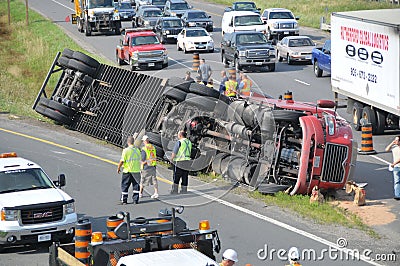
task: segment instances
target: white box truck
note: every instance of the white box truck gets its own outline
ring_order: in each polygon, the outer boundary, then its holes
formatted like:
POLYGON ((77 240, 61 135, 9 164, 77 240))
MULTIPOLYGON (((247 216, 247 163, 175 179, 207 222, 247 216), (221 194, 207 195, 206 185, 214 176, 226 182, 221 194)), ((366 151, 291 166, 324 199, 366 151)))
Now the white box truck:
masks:
POLYGON ((342 96, 347 97, 347 112, 352 114, 353 128, 360 131, 363 121, 372 124, 373 134, 382 134, 385 129, 395 129, 399 127, 400 105, 399 69, 400 51, 399 35, 400 29, 400 9, 384 9, 380 10, 367 10, 331 13, 331 83, 333 91, 337 100, 342 96))

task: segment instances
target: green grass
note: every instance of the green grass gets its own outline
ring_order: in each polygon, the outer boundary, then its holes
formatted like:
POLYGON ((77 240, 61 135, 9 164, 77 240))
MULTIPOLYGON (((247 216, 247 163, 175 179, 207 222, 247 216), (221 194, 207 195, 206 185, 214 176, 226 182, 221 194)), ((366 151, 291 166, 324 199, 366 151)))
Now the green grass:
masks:
MULTIPOLYGON (((8 112, 15 115, 32 117, 38 119, 43 119, 42 116, 33 111, 31 107, 34 101, 56 53, 67 47, 74 50, 84 51, 55 24, 31 10, 29 14, 29 26, 25 26, 25 7, 23 1, 11 0, 11 25, 8 25, 7 12, 7 1, 0 1, 0 112, 8 112)), ((364 225, 358 217, 340 208, 327 203, 319 205, 309 204, 309 196, 290 196, 280 192, 274 196, 267 196, 239 187, 232 191, 264 201, 268 205, 275 205, 285 209, 292 210, 300 215, 321 223, 342 225, 359 228, 376 237, 376 235, 371 229, 364 225)), ((312 26, 315 21, 319 22, 319 17, 324 11, 325 7, 329 6, 329 11, 350 10, 350 7, 355 9, 363 3, 371 7, 382 7, 381 3, 365 1, 336 1, 341 4, 336 4, 332 1, 298 1, 291 0, 285 1, 282 7, 278 1, 268 1, 268 6, 291 8, 298 16, 302 16, 301 24, 306 26, 305 22, 310 21, 308 26, 312 26)), ((224 185, 224 180, 219 176, 199 174, 198 178, 206 182, 224 185)), ((258 5, 263 2, 262 8, 267 7, 263 1, 258 1, 258 5)), ((100 57, 94 56, 100 61, 105 62, 100 57)), ((50 84, 55 84, 55 78, 50 84)), ((224 1, 227 6, 228 1, 224 1)))
MULTIPOLYGON (((266 8, 288 8, 293 12, 295 16, 300 17, 299 22, 300 26, 304 26, 316 28, 319 28, 320 20, 323 15, 330 21, 330 13, 333 12, 359 10, 372 9, 395 8, 399 8, 400 6, 395 4, 390 4, 389 1, 379 1, 357 0, 322 0, 318 1, 302 0, 288 0, 284 1, 274 0, 252 0, 261 8, 261 12, 266 8)), ((231 6, 233 0, 207 0, 205 1, 231 6)))

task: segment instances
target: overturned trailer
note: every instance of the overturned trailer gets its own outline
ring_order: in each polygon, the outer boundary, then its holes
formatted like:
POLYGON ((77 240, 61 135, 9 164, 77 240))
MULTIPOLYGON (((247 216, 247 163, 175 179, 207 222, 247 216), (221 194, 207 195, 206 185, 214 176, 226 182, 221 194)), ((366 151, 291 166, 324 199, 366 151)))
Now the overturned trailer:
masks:
POLYGON ((336 113, 334 102, 327 100, 319 100, 316 104, 294 101, 288 92, 283 99, 274 99, 255 93, 250 97, 231 99, 208 87, 195 83, 186 82, 180 78, 163 79, 102 64, 82 53, 65 49, 63 53, 58 53, 33 106, 36 111, 73 129, 122 147, 127 136, 136 132, 148 135, 157 150, 157 156, 165 160, 173 147, 178 130, 185 130, 193 144, 192 159, 187 166, 190 171, 214 171, 219 174, 249 185, 263 193, 273 193, 284 189, 291 194, 308 194, 315 185, 324 190, 333 190, 342 188, 351 175, 356 159, 356 144, 353 139, 350 125, 336 113), (55 87, 50 87, 48 81, 55 73, 59 73, 55 87))

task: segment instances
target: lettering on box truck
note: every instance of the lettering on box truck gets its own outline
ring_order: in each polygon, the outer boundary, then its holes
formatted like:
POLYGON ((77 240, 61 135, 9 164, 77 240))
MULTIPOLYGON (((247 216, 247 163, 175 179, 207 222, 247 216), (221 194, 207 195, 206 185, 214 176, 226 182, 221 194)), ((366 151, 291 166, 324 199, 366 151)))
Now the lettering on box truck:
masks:
POLYGON ((393 28, 386 26, 336 16, 332 16, 331 28, 332 46, 332 71, 331 76, 332 82, 332 86, 346 92, 372 100, 383 105, 388 105, 394 109, 399 109, 399 99, 398 95, 399 81, 398 77, 399 69, 398 56, 399 39, 398 35, 393 28))

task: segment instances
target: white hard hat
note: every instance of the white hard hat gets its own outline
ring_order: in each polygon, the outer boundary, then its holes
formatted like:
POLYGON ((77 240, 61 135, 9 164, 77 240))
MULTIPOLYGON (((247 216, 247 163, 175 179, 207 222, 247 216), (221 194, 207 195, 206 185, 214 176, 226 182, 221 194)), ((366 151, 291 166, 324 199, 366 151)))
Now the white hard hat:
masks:
POLYGON ((145 134, 142 138, 142 141, 148 140, 150 138, 146 135, 145 134))
POLYGON ((230 261, 238 262, 238 256, 236 251, 232 249, 229 249, 225 250, 222 256, 225 259, 232 260, 230 261))
POLYGON ((294 247, 291 247, 288 252, 288 256, 289 260, 291 260, 296 261, 300 259, 300 256, 298 248, 294 247))

